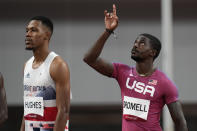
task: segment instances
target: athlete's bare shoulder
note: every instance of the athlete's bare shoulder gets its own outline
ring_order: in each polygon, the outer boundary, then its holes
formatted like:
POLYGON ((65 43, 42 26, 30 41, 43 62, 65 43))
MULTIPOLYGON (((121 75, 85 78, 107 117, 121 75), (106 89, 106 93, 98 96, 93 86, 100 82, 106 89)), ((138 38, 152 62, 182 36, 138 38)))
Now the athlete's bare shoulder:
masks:
POLYGON ((59 56, 56 56, 52 62, 50 67, 50 71, 51 77, 55 80, 57 77, 59 80, 59 77, 65 77, 62 75, 66 75, 70 72, 69 71, 68 65, 65 60, 62 60, 64 59, 59 56))
POLYGON ((53 61, 52 64, 52 66, 56 66, 56 68, 60 66, 68 66, 66 61, 60 56, 56 56, 53 61))

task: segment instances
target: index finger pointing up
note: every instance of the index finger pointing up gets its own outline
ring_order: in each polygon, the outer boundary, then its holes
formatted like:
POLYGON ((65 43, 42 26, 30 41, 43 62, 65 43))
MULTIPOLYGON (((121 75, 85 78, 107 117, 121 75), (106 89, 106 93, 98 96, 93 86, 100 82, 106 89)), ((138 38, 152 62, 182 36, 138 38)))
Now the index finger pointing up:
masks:
POLYGON ((113 6, 113 15, 116 16, 116 7, 114 3, 113 6))

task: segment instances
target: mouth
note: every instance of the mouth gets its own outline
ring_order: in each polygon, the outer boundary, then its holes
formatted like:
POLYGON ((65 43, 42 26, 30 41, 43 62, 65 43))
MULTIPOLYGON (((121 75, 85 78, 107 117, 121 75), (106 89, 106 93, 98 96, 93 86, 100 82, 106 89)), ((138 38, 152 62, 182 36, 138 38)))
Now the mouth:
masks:
POLYGON ((132 49, 131 54, 133 55, 139 52, 135 49, 132 49))
POLYGON ((135 51, 131 51, 131 54, 135 54, 137 52, 135 51))
POLYGON ((32 39, 28 38, 26 38, 25 41, 26 44, 30 44, 32 41, 32 39))

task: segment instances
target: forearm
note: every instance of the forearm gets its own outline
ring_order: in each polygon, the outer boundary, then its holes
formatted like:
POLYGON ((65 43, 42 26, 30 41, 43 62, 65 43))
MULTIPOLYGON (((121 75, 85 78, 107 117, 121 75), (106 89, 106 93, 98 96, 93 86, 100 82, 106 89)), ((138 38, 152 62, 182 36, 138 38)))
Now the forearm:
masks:
POLYGON ((175 123, 175 127, 176 131, 188 131, 187 125, 185 120, 181 120, 183 121, 176 121, 175 123))
POLYGON ((6 89, 2 88, 0 90, 0 106, 1 104, 0 109, 0 124, 1 124, 7 120, 8 116, 8 112, 6 98, 5 90, 6 89))
POLYGON ((175 124, 175 127, 176 131, 188 131, 187 125, 182 109, 181 105, 179 101, 178 101, 168 104, 168 107, 173 120, 175 124))
POLYGON ((24 117, 23 117, 21 125, 20 131, 25 131, 25 124, 24 117))
POLYGON ((96 42, 93 46, 87 53, 84 58, 84 60, 86 63, 90 63, 96 61, 99 56, 101 53, 103 48, 106 41, 110 35, 110 33, 106 31, 103 32, 103 33, 96 42))
POLYGON ((59 112, 58 112, 55 123, 54 131, 64 131, 66 126, 67 121, 69 116, 69 113, 59 112))
MULTIPOLYGON (((8 116, 7 109, 0 109, 1 110, 0 115, 0 125, 7 120, 8 116)), ((7 108, 7 107, 6 106, 6 108, 7 108)))
POLYGON ((1 102, 0 115, 0 125, 7 120, 8 117, 7 104, 2 104, 1 102))

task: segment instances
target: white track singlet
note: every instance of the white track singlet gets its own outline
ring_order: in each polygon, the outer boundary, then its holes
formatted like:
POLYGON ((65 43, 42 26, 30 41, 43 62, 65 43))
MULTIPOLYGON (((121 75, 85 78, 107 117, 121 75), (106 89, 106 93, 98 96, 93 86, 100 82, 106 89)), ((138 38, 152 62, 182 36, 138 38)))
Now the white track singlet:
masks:
MULTIPOLYGON (((25 66, 24 73, 24 111, 25 127, 25 131, 53 131, 54 124, 56 119, 57 112, 56 101, 56 91, 55 84, 53 80, 50 75, 50 66, 55 57, 58 56, 56 53, 52 52, 51 51, 45 60, 38 68, 34 69, 32 67, 33 62, 35 57, 31 57, 27 62, 25 66)), ((68 131, 68 126, 69 120, 67 120, 67 124, 65 126, 65 131, 68 131)))

